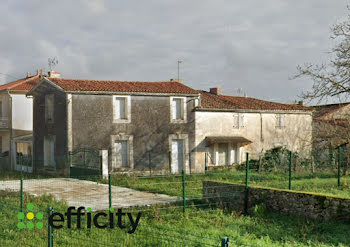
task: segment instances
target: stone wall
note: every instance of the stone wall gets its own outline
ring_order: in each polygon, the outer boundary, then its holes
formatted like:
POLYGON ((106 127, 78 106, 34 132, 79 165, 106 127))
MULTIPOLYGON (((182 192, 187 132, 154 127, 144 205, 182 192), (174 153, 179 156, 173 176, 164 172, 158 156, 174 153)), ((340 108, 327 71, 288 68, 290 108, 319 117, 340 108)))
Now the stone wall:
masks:
MULTIPOLYGON (((320 194, 276 189, 272 188, 266 188, 255 186, 250 186, 248 192, 248 209, 260 204, 264 204, 269 211, 281 213, 285 215, 292 215, 305 218, 327 220, 331 219, 350 222, 350 198, 345 198, 320 194)), ((203 181, 203 200, 213 206, 226 209, 240 211, 244 211, 245 205, 245 186, 237 184, 211 181, 203 181)))

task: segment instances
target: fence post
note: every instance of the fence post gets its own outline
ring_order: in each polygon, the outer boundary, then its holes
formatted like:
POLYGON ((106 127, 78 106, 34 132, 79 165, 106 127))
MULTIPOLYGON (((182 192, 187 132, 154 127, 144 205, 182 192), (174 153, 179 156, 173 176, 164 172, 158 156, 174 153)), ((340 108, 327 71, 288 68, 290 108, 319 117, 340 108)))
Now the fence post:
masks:
POLYGON ((23 200, 24 202, 23 193, 23 176, 21 172, 20 183, 20 212, 23 212, 23 200))
MULTIPOLYGON (((53 229, 51 225, 49 223, 48 225, 48 247, 53 247, 53 229)), ((49 218, 52 215, 53 211, 53 207, 50 206, 48 212, 49 210, 49 218)))
POLYGON ((341 186, 341 180, 340 182, 341 174, 341 152, 342 150, 340 145, 338 148, 338 186, 341 186))
POLYGON ((191 169, 192 171, 191 165, 192 167, 191 156, 191 152, 189 152, 189 173, 191 176, 191 169))
POLYGON ((149 160, 149 166, 150 176, 152 176, 152 164, 151 155, 151 151, 148 152, 149 156, 148 154, 149 158, 148 156, 149 160))
POLYGON ((207 152, 205 152, 205 172, 209 171, 208 170, 208 161, 207 152))
POLYGON ((112 191, 111 180, 112 182, 111 174, 108 175, 109 185, 109 209, 113 208, 112 207, 112 191))
POLYGON ((291 150, 289 153, 289 184, 288 189, 291 190, 292 178, 292 162, 293 154, 291 150))
POLYGON ((221 247, 229 247, 229 238, 227 237, 225 237, 221 239, 221 247))
POLYGON ((182 179, 183 195, 183 213, 185 213, 186 207, 186 187, 185 189, 186 185, 185 175, 185 171, 183 168, 182 173, 182 179))
POLYGON ((246 170, 245 187, 245 200, 244 209, 246 214, 248 214, 248 203, 249 197, 248 199, 249 195, 249 154, 247 151, 246 156, 246 170))
POLYGON ((171 164, 172 162, 171 151, 168 152, 169 158, 169 174, 171 174, 171 164))

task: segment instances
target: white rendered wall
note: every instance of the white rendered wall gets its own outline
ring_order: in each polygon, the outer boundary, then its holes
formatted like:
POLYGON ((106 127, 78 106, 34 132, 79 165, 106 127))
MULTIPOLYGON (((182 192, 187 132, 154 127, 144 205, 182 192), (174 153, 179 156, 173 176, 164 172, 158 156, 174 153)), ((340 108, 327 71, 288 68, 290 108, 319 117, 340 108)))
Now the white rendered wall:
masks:
POLYGON ((28 98, 24 95, 20 94, 13 94, 11 95, 12 99, 12 127, 13 129, 24 130, 32 131, 33 129, 33 102, 32 98, 28 98))

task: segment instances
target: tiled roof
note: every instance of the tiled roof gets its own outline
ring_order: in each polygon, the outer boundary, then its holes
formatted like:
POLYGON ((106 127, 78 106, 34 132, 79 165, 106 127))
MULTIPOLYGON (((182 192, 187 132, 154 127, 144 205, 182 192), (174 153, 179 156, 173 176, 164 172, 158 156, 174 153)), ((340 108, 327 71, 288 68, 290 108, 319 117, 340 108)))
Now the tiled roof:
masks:
POLYGON ((228 109, 232 110, 236 109, 253 110, 289 110, 293 111, 297 110, 306 111, 312 111, 312 108, 295 104, 285 104, 272 102, 249 97, 232 96, 222 95, 218 95, 210 93, 203 91, 197 91, 202 95, 201 104, 201 108, 216 109, 228 109))
POLYGON ((338 127, 349 128, 349 120, 345 119, 334 119, 330 120, 318 119, 314 119, 316 122, 325 123, 338 127))
POLYGON ((346 102, 348 103, 339 103, 335 104, 319 105, 313 106, 314 110, 315 108, 314 118, 316 119, 320 119, 326 116, 327 115, 335 112, 343 107, 344 107, 350 104, 350 102, 346 102))
POLYGON ((11 90, 28 91, 30 90, 40 81, 39 76, 39 75, 29 77, 20 79, 19 80, 8 83, 1 85, 0 86, 0 91, 5 90, 11 90))
POLYGON ((198 94, 198 92, 193 89, 175 81, 148 82, 130 81, 112 81, 90 80, 67 79, 59 78, 48 78, 49 80, 57 85, 66 91, 89 92, 134 92, 157 93, 168 93, 191 94, 198 94))

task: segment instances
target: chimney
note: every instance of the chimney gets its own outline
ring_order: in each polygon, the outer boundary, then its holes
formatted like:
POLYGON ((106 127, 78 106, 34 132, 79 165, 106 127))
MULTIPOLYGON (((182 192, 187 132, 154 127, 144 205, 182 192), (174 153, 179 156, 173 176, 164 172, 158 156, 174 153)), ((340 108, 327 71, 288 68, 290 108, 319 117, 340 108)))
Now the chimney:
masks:
POLYGON ((182 79, 170 79, 171 82, 178 82, 182 84, 184 83, 184 80, 182 79))
POLYGON ((55 78, 60 78, 61 76, 60 77, 60 72, 50 71, 48 73, 48 77, 55 78))
POLYGON ((30 73, 28 71, 26 76, 27 78, 30 77, 30 73))
POLYGON ((304 106, 304 101, 300 101, 299 100, 298 105, 303 106, 304 106))
POLYGON ((221 95, 221 87, 216 87, 214 88, 210 88, 210 93, 217 95, 221 95))

